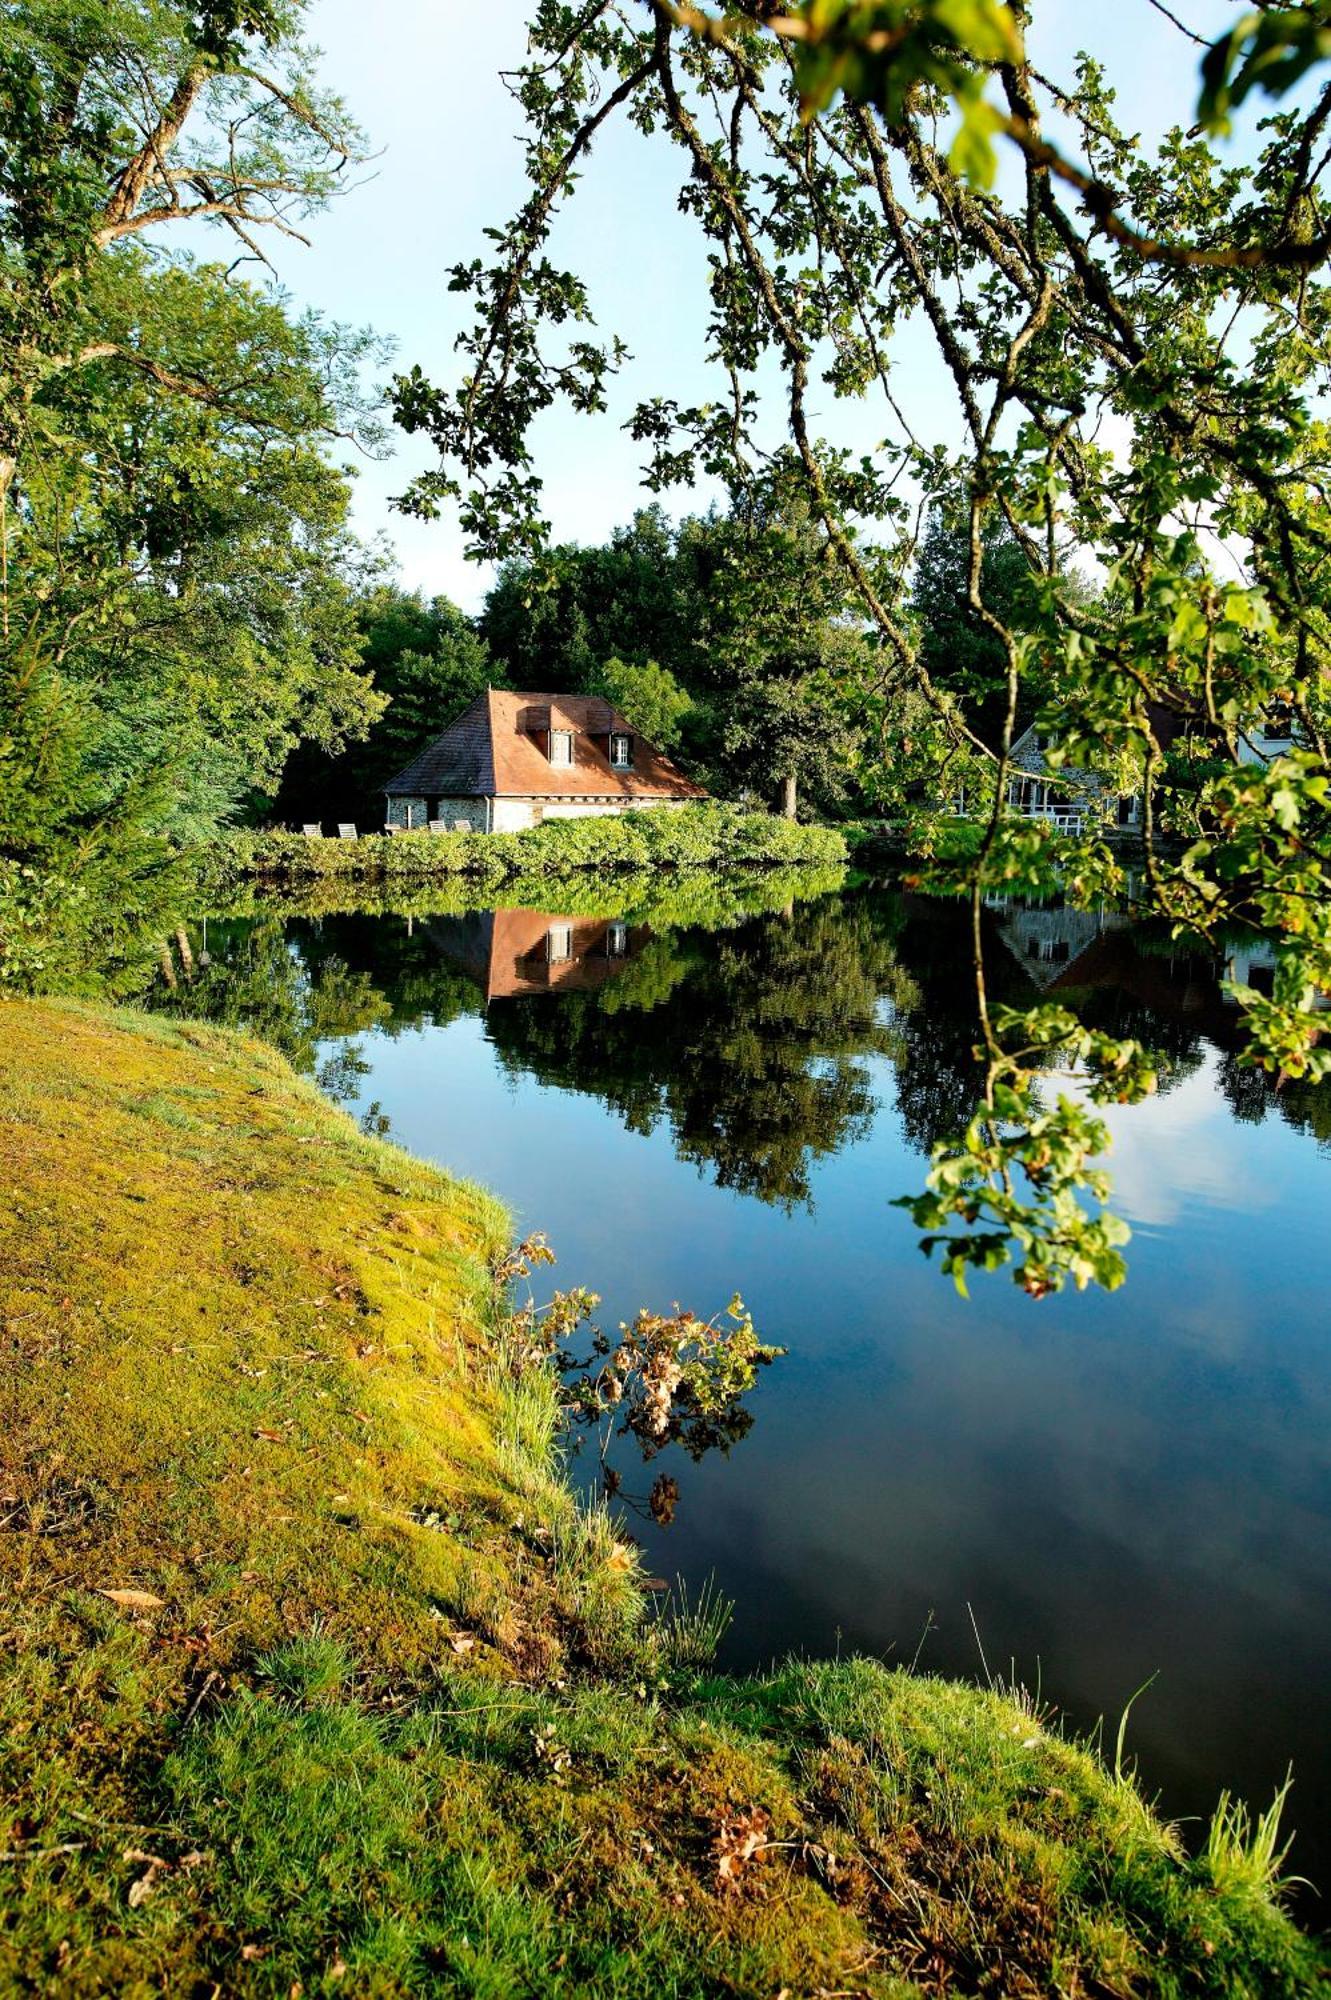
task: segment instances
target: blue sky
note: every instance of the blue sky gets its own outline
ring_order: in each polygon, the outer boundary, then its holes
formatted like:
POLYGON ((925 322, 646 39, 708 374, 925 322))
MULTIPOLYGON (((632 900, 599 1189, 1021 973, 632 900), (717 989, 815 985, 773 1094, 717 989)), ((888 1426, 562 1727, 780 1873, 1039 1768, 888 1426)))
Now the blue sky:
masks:
MULTIPOLYGON (((324 52, 322 78, 348 99, 378 153, 362 184, 313 224, 311 249, 284 244, 279 273, 295 300, 392 337, 398 366, 419 362, 435 380, 452 381, 459 304, 445 288, 448 267, 485 251, 484 227, 504 220, 523 195, 520 117, 498 75, 523 60, 528 0, 384 0, 372 11, 360 0, 314 0, 310 31, 324 52)), ((703 261, 697 232, 675 211, 680 172, 675 150, 618 124, 602 136, 576 198, 561 219, 554 252, 587 278, 599 326, 622 333, 634 353, 605 420, 551 414, 536 434, 538 469, 546 483, 546 511, 558 538, 597 541, 641 503, 637 450, 618 428, 638 396, 662 391, 688 398, 705 394, 703 261)), ((1198 55, 1146 0, 1037 0, 1033 45, 1039 65, 1065 77, 1082 46, 1104 59, 1118 85, 1120 121, 1149 135, 1192 112, 1198 55)), ((356 519, 362 533, 388 535, 405 582, 477 609, 489 574, 466 561, 456 522, 418 523, 393 512, 389 501, 430 454, 418 441, 397 436, 390 462, 360 467, 356 519)), ((949 434, 949 408, 925 341, 908 341, 900 352, 898 394, 924 436, 949 434)), ((824 409, 825 433, 868 450, 881 436, 881 419, 870 404, 824 409)), ((1225 0, 1178 0, 1174 10, 1198 32, 1215 35, 1233 14, 1225 0)))

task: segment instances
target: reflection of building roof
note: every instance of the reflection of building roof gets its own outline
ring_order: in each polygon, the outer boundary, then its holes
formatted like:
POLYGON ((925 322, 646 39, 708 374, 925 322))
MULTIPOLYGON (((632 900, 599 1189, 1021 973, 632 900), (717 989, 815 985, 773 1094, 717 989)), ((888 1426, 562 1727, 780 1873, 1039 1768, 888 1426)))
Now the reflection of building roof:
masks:
POLYGON ((1044 989, 1062 982, 1074 983, 1068 975, 1106 930, 1119 930, 1127 920, 1117 912, 1080 911, 1065 904, 1005 906, 996 898, 990 904, 1000 937, 1031 979, 1044 989))
POLYGON ((1241 1039, 1237 1009, 1226 1002, 1215 966, 1202 955, 1187 952, 1159 953, 1139 949, 1128 919, 1120 912, 1092 913, 1054 912, 1047 909, 1010 911, 999 916, 998 933, 1023 968, 1051 999, 1096 990, 1121 992, 1140 1005, 1164 1017, 1188 1021, 1218 1048, 1234 1048, 1241 1039), (1031 929, 1032 918, 1075 917, 1092 930, 1082 941, 1074 941, 1072 927, 1031 929), (1033 956, 1028 948, 1033 940, 1040 946, 1033 956))
POLYGON ((425 928, 441 954, 480 986, 487 1000, 555 992, 595 990, 617 974, 650 936, 645 926, 627 927, 605 919, 555 915, 531 909, 505 909, 430 920, 425 928))
POLYGON ((435 797, 639 797, 697 799, 707 795, 625 719, 613 705, 601 698, 490 689, 474 702, 385 785, 388 795, 435 797), (545 741, 550 731, 566 731, 573 736, 573 762, 568 765, 551 764, 545 741), (628 735, 632 742, 632 769, 612 769, 609 756, 611 733, 628 735))
POLYGON ((1140 1005, 1165 1017, 1188 1021, 1219 1049, 1233 1049, 1244 1040, 1238 1009, 1225 999, 1216 965, 1198 952, 1159 953, 1139 950, 1130 932, 1121 931, 1099 936, 1046 990, 1055 995, 1079 990, 1110 989, 1124 993, 1140 1005))

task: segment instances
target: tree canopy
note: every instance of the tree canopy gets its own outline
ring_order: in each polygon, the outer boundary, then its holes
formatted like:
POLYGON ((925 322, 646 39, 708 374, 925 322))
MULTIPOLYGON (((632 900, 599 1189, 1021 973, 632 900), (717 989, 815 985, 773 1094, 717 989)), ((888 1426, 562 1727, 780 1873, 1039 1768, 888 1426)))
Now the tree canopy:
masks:
POLYGON ((40 778, 42 809, 53 830, 89 815, 102 824, 100 877, 82 841, 65 843, 66 890, 53 904, 38 886, 32 848, 8 841, 0 858, 0 905, 21 933, 107 896, 110 829, 117 830, 122 885, 153 863, 162 839, 179 852, 274 786, 294 745, 310 741, 331 750, 367 729, 385 705, 363 670, 356 606, 374 566, 348 530, 349 445, 373 449, 383 433, 362 377, 382 352, 372 336, 298 313, 265 274, 264 241, 297 234, 334 193, 363 144, 341 104, 316 87, 296 5, 94 5, 31 0, 7 10, 0 50, 0 634, 27 665, 7 678, 0 741, 19 764, 44 712, 78 716, 58 782, 48 759, 40 778), (210 226, 230 261, 203 261, 210 226))
POLYGON ((551 257, 553 226, 608 121, 622 116, 679 157, 681 209, 697 220, 707 260, 714 395, 685 404, 665 384, 626 415, 656 492, 707 474, 725 481, 737 511, 764 477, 778 414, 815 526, 853 590, 876 647, 867 707, 898 751, 879 766, 880 793, 942 885, 971 898, 978 1021, 988 1067, 982 1101, 963 1138, 940 1149, 915 1213, 954 1275, 1008 1261, 1028 1291, 1122 1279, 1122 1226, 1100 1208, 1105 1130, 1095 1100, 1137 1097, 1153 1085, 1148 1053, 1046 1006, 1009 1020, 987 1003, 980 918, 985 894, 1014 888, 1092 897, 1125 885, 1105 827, 1070 845, 1009 807, 1010 754, 1023 710, 1035 709, 1050 767, 1085 766, 1146 800, 1147 903, 1189 936, 1245 924, 1278 946, 1273 995, 1243 991, 1250 1061, 1298 1079, 1329 1068, 1317 993, 1331 986, 1331 831, 1328 827, 1326 431, 1316 408, 1327 381, 1326 89, 1319 12, 1278 6, 1244 16, 1206 55, 1173 129, 1151 146, 1120 125, 1112 80, 1090 59, 1053 78, 1028 53, 1029 10, 990 0, 822 0, 784 10, 744 0, 724 12, 651 0, 630 15, 610 4, 535 11, 529 63, 511 81, 528 124, 528 195, 484 258, 456 267, 451 284, 476 307, 456 385, 433 385, 418 367, 396 378, 397 420, 439 448, 409 497, 418 512, 457 503, 478 552, 540 547, 543 531, 531 426, 556 401, 593 414, 609 408, 624 341, 595 332, 586 280, 551 257), (910 596, 922 522, 939 506, 963 523, 971 635, 992 641, 999 691, 936 680, 910 596), (926 436, 896 357, 908 328, 928 335, 952 402, 947 423, 926 436), (1161 780, 1177 735, 1198 739, 1221 760, 1174 826, 1161 780), (875 448, 853 452, 818 438, 816 396, 872 401, 875 448), (1269 105, 1249 157, 1217 150, 1237 108, 1256 95, 1269 105), (1056 1058, 1083 1081, 1051 1109, 1034 1088, 1039 1065, 1056 1058), (1252 756, 1273 702, 1296 719, 1285 755, 1252 756), (973 839, 937 817, 961 788, 976 817, 973 839), (1009 543, 1026 567, 1019 620, 1007 604, 1009 543), (1104 585, 1092 598, 1067 577, 1067 551, 1104 585))

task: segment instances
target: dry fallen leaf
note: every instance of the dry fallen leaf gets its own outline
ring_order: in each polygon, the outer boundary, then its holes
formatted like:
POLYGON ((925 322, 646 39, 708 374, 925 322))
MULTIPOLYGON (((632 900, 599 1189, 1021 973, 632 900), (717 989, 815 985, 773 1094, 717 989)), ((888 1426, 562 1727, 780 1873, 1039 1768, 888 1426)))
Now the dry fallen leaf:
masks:
POLYGON ((286 1442, 282 1433, 264 1427, 257 1427, 252 1434, 257 1438, 273 1442, 286 1442))
POLYGON ((466 1654, 474 1648, 476 1642, 474 1636, 466 1633, 454 1632, 449 1634, 449 1643, 453 1651, 457 1654, 466 1654))
POLYGON ((743 1867, 765 1846, 771 1820, 763 1808, 756 1806, 745 1812, 721 1820, 713 1844, 713 1851, 719 1884, 724 1889, 737 1888, 743 1867))
POLYGON ((606 1561, 606 1567, 615 1572, 627 1572, 633 1568, 633 1553, 629 1545, 621 1542, 614 1543, 606 1561))
POLYGON ((154 1893, 159 1873, 169 1871, 170 1864, 163 1858, 138 1849, 127 1849, 123 1858, 128 1861, 147 1864, 145 1872, 131 1884, 126 1898, 131 1909, 138 1908, 154 1893))
POLYGON ((121 1608, 137 1610, 151 1610, 164 1607, 165 1600, 149 1592, 128 1588, 104 1588, 97 1592, 121 1608))

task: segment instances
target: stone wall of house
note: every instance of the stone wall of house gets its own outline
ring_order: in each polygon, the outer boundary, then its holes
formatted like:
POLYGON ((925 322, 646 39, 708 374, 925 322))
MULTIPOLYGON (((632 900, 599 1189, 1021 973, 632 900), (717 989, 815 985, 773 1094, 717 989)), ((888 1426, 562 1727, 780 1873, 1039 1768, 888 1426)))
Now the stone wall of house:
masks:
POLYGON ((458 824, 464 822, 469 830, 477 832, 488 831, 487 814, 487 800, 482 797, 458 797, 441 799, 435 802, 433 816, 443 820, 448 830, 454 830, 458 824))
POLYGON ((392 797, 387 800, 386 823, 399 828, 424 828, 432 817, 442 819, 450 831, 461 820, 473 831, 519 832, 537 823, 537 808, 543 820, 578 818, 651 808, 677 806, 686 802, 674 799, 603 797, 540 799, 513 797, 488 800, 475 797, 434 800, 392 797))

